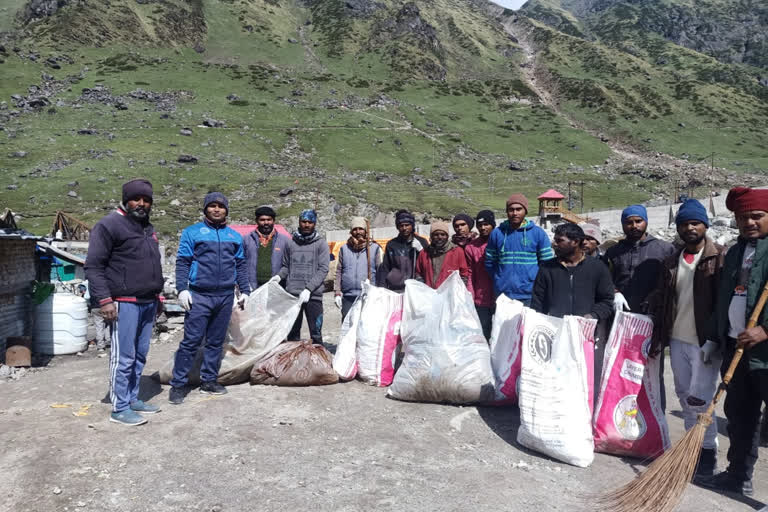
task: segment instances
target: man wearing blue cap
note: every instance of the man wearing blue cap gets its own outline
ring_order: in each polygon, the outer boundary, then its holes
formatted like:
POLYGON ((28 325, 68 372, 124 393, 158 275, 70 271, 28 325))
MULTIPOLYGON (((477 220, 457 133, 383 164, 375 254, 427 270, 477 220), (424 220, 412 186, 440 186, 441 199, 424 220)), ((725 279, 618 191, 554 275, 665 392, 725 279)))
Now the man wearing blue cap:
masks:
POLYGON ((228 199, 218 191, 205 195, 203 206, 204 220, 183 230, 177 254, 176 275, 176 287, 179 292, 179 302, 185 310, 184 336, 175 355, 169 402, 173 404, 181 404, 185 397, 185 390, 198 348, 205 339, 205 345, 200 373, 201 383, 200 392, 207 394, 226 394, 226 388, 217 382, 222 350, 234 303, 235 284, 240 290, 240 307, 244 307, 250 290, 247 265, 241 235, 225 224, 228 213, 228 199))
MULTIPOLYGON (((648 313, 648 297, 655 287, 663 268, 663 263, 674 251, 674 245, 658 239, 647 233, 648 219, 646 207, 639 205, 631 205, 622 211, 621 220, 625 238, 607 250, 604 259, 609 266, 615 288, 614 307, 616 311, 627 309, 637 313, 648 313)), ((660 371, 661 409, 666 410, 666 398, 663 373, 664 363, 664 351, 656 355, 660 360, 660 371)))
POLYGON ((647 233, 648 219, 646 207, 639 205, 631 205, 624 209, 621 216, 621 224, 626 237, 607 251, 604 258, 609 266, 616 291, 614 298, 614 309, 619 310, 625 309, 638 313, 647 313, 647 296, 654 289, 663 266, 663 261, 675 251, 672 244, 658 239, 647 233))
MULTIPOLYGON (((659 353, 666 346, 670 346, 670 361, 674 376, 675 390, 681 405, 686 431, 695 426, 699 414, 703 413, 717 388, 722 357, 716 343, 707 339, 709 323, 715 312, 719 276, 723 265, 725 248, 716 244, 706 235, 709 224, 706 208, 696 199, 688 199, 680 207, 675 220, 678 234, 684 245, 665 260, 656 289, 649 298, 649 312, 654 316, 654 329, 651 353, 659 353)), ((706 431, 696 474, 697 478, 713 476, 717 463, 717 424, 715 416, 706 431)))
POLYGON ((293 233, 291 242, 287 245, 283 255, 281 271, 273 279, 283 280, 286 291, 300 298, 303 304, 302 310, 288 336, 288 341, 300 341, 300 335, 302 323, 302 313, 306 316, 311 340, 315 344, 322 345, 323 304, 322 299, 325 278, 328 272, 330 256, 327 241, 316 232, 317 215, 314 210, 309 209, 301 212, 299 219, 299 229, 293 233))

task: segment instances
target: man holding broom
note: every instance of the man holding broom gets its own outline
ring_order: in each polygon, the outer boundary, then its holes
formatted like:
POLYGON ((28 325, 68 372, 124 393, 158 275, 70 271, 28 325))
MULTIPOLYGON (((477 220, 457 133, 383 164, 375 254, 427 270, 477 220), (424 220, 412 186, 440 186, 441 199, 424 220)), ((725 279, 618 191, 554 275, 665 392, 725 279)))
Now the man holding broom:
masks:
POLYGON ((724 404, 730 447, 727 454, 729 464, 726 470, 701 482, 705 486, 722 491, 751 496, 753 492, 752 475, 758 457, 759 429, 762 403, 768 399, 768 337, 768 310, 763 310, 755 327, 747 328, 747 319, 752 313, 768 277, 768 197, 768 190, 737 187, 729 191, 726 201, 727 208, 734 212, 739 231, 738 243, 727 252, 719 284, 717 300, 710 339, 718 343, 724 351, 723 372, 727 369, 738 346, 744 347, 744 353, 728 386, 724 404))

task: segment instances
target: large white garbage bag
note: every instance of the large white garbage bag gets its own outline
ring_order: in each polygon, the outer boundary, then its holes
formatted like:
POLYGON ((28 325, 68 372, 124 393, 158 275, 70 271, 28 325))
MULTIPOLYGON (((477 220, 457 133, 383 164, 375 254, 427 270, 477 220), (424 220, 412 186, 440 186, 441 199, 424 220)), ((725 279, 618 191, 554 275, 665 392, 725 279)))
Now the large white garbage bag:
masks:
POLYGON ((397 348, 401 341, 400 334, 400 329, 403 307, 403 296, 385 288, 364 284, 363 294, 365 295, 361 308, 357 331, 357 349, 358 377, 366 383, 377 386, 387 386, 391 384, 395 371, 395 360, 397 356, 397 348))
MULTIPOLYGON (((352 380, 357 374, 357 331, 365 293, 362 293, 355 301, 343 321, 340 336, 333 359, 333 368, 342 380, 352 380)), ((364 284, 364 289, 370 285, 364 284)))
POLYGON ((406 281, 403 327, 402 331, 405 353, 403 361, 388 392, 389 396, 402 400, 464 404, 486 401, 492 399, 494 394, 493 377, 490 362, 490 353, 470 293, 455 270, 437 291, 415 280, 406 281))
MULTIPOLYGON (((269 282, 252 292, 245 310, 240 310, 235 303, 229 325, 219 372, 218 382, 224 385, 243 383, 249 380, 251 370, 255 363, 267 355, 279 344, 286 339, 301 309, 301 301, 287 292, 277 283, 269 282)), ((202 345, 189 376, 189 385, 193 386, 199 384, 199 374, 202 357, 202 345)), ((171 381, 174 357, 159 371, 160 382, 167 384, 171 381)))
POLYGON ((541 314, 525 307, 523 321, 522 361, 519 389, 520 426, 516 440, 524 446, 570 464, 585 468, 593 462, 594 448, 589 400, 591 396, 584 346, 592 337, 597 321, 571 316, 561 319, 541 314))
POLYGON ((494 404, 502 405, 509 404, 518 404, 518 384, 521 366, 521 346, 523 326, 523 303, 509 298, 503 294, 497 299, 490 342, 491 363, 495 379, 495 391, 494 404))

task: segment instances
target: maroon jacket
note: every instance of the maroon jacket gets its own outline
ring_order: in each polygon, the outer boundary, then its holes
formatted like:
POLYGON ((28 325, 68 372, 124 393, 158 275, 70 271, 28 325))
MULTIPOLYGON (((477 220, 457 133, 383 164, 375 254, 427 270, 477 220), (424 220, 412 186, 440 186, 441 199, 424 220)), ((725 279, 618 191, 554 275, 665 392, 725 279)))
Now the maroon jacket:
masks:
POLYGON ((467 283, 469 275, 469 268, 464 250, 460 247, 454 247, 445 254, 439 275, 435 277, 428 248, 420 252, 416 261, 415 274, 422 279, 429 286, 436 289, 443 283, 454 270, 458 270, 463 281, 467 283))

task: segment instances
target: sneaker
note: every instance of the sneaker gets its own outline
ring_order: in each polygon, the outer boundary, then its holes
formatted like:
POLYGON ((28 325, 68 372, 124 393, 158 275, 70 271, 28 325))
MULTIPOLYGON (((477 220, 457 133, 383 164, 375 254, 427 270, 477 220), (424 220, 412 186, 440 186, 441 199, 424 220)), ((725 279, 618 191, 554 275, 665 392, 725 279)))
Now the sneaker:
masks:
POLYGON ((112 412, 110 416, 110 422, 113 422, 128 426, 137 426, 142 424, 147 423, 147 419, 143 417, 139 414, 131 409, 129 409, 119 412, 112 412))
POLYGON ((702 449, 701 451, 694 478, 699 479, 713 477, 717 467, 717 450, 712 448, 713 449, 702 449))
POLYGON ((183 403, 185 398, 186 394, 184 389, 179 387, 171 387, 169 393, 169 397, 168 399, 171 404, 177 405, 183 403))
POLYGON ((130 407, 133 411, 146 414, 152 414, 160 412, 160 408, 154 405, 148 404, 140 400, 135 400, 137 401, 131 403, 130 407))
POLYGON ((222 385, 215 381, 201 383, 200 392, 205 394, 220 395, 227 394, 227 389, 222 385))
POLYGON ((723 471, 712 477, 700 480, 699 483, 703 486, 715 490, 735 494, 740 494, 750 498, 753 494, 752 480, 742 480, 737 478, 727 471, 723 471))

